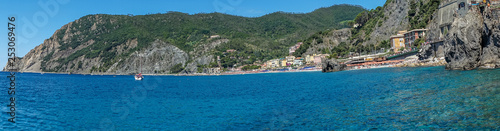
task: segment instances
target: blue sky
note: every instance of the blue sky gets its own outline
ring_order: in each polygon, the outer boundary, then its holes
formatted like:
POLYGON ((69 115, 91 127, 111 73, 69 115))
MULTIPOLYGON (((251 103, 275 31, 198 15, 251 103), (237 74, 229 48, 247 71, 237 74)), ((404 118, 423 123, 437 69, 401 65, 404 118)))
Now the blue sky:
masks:
MULTIPOLYGON (((1 1, 0 22, 5 23, 1 25, 7 25, 8 17, 12 16, 16 16, 16 35, 17 39, 16 50, 16 56, 23 56, 32 49, 42 43, 46 39, 53 35, 53 33, 64 25, 88 14, 129 14, 140 15, 160 13, 165 13, 169 11, 177 11, 191 14, 219 12, 234 15, 250 17, 257 17, 274 12, 278 11, 302 13, 306 13, 322 7, 327 7, 338 4, 345 4, 360 5, 368 9, 373 9, 384 4, 386 0, 160 0, 153 1, 151 0, 132 1, 124 0, 87 0, 83 1, 71 0, 33 0, 30 2, 21 2, 15 0, 1 1)), ((3 31, 0 35, 3 45, 0 51, 0 64, 3 68, 7 61, 7 31, 7 26, 3 26, 3 31)))

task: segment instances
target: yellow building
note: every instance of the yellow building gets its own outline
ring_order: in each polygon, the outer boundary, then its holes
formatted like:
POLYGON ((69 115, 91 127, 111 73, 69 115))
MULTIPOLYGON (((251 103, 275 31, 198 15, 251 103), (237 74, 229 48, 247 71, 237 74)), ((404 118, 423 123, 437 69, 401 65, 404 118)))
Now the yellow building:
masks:
POLYGON ((272 60, 269 60, 266 65, 268 66, 265 68, 272 68, 273 67, 273 63, 272 60))
POLYGON ((308 65, 313 63, 314 61, 314 55, 306 55, 305 59, 306 63, 307 65, 308 63, 308 65))
POLYGON ((400 34, 392 36, 391 37, 390 39, 391 43, 391 49, 395 52, 400 52, 400 49, 405 47, 405 44, 404 35, 400 34))
POLYGON ((287 65, 287 61, 288 60, 284 59, 282 60, 281 61, 281 67, 286 67, 287 65))

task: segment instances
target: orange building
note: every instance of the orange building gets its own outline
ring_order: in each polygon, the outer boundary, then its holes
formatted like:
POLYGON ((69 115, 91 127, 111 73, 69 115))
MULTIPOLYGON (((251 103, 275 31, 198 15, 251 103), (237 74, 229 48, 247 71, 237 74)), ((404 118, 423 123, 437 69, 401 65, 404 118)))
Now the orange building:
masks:
POLYGON ((391 36, 390 41, 391 39, 391 49, 395 52, 399 52, 402 47, 403 47, 404 49, 405 45, 404 35, 403 35, 397 34, 399 35, 391 36))
POLYGON ((426 31, 429 29, 415 29, 410 31, 409 31, 404 34, 404 39, 405 37, 404 43, 405 41, 405 46, 408 48, 410 48, 415 41, 416 40, 420 38, 424 38, 426 35, 426 31))
POLYGON ((391 49, 395 52, 400 52, 400 49, 405 47, 405 41, 404 37, 406 36, 402 35, 406 33, 406 31, 399 31, 397 35, 391 36, 390 40, 391 44, 391 49))

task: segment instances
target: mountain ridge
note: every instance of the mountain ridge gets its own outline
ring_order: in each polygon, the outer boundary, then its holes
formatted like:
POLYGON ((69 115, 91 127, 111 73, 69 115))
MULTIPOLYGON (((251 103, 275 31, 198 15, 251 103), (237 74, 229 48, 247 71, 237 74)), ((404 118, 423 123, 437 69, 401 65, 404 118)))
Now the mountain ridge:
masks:
POLYGON ((174 12, 163 14, 156 14, 132 16, 126 15, 113 15, 101 14, 87 15, 65 25, 55 31, 54 35, 32 50, 18 63, 20 71, 41 72, 101 73, 118 74, 130 74, 136 72, 136 67, 131 65, 137 65, 139 56, 144 58, 142 62, 153 68, 144 70, 148 73, 178 73, 170 71, 180 63, 184 73, 192 73, 203 67, 214 67, 215 56, 222 56, 223 68, 230 68, 236 65, 248 64, 282 56, 287 54, 287 48, 291 45, 295 44, 297 40, 315 32, 329 28, 333 29, 347 27, 342 21, 352 20, 354 16, 365 9, 358 6, 342 5, 335 5, 328 8, 321 8, 309 13, 299 14, 277 12, 255 18, 248 18, 217 13, 188 15, 184 13, 174 12), (161 51, 171 51, 174 53, 148 52, 146 50, 154 50, 153 46, 168 47, 161 51), (236 49, 236 53, 227 54, 223 53, 229 49, 236 49), (234 57, 246 59, 230 59, 234 57))

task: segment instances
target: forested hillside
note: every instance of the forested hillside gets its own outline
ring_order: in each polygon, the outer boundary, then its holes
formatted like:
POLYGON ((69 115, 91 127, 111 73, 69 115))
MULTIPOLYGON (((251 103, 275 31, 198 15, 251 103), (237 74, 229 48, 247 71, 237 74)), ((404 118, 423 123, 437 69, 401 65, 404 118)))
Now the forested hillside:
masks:
MULTIPOLYGON (((125 66, 132 56, 138 56, 133 53, 148 53, 147 50, 156 48, 153 43, 161 45, 172 45, 179 49, 178 55, 187 53, 187 57, 178 57, 174 65, 160 66, 161 69, 153 69, 149 72, 167 72, 180 64, 188 70, 195 70, 187 64, 205 67, 211 66, 205 62, 214 60, 207 60, 206 55, 216 59, 216 56, 222 56, 224 68, 285 56, 290 46, 296 44, 298 40, 306 38, 316 32, 327 29, 338 29, 348 27, 347 21, 354 19, 356 15, 366 10, 360 6, 342 5, 336 5, 326 8, 318 9, 310 13, 300 14, 278 12, 255 18, 250 18, 217 13, 191 15, 179 12, 170 12, 163 14, 140 15, 136 16, 126 15, 109 15, 103 14, 87 15, 58 29, 52 37, 26 55, 29 61, 22 61, 25 69, 29 68, 34 71, 89 73, 96 72, 116 72, 121 67, 125 66), (231 48, 237 51, 228 54, 222 53, 231 48), (196 62, 202 57, 204 62, 196 62)), ((152 64, 165 59, 156 56, 152 64)))

